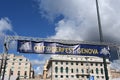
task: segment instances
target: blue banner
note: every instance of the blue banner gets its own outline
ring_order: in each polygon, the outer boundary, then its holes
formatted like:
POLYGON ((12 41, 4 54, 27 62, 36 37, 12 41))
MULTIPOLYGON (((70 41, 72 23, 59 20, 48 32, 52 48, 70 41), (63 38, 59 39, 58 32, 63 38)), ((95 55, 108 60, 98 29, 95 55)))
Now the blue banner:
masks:
POLYGON ((32 41, 18 40, 18 49, 17 47, 18 52, 23 53, 33 53, 48 54, 57 54, 72 55, 80 55, 93 56, 97 56, 101 57, 106 56, 104 57, 109 57, 110 53, 110 50, 108 46, 104 45, 100 45, 84 44, 65 44, 53 42, 38 42, 32 41))

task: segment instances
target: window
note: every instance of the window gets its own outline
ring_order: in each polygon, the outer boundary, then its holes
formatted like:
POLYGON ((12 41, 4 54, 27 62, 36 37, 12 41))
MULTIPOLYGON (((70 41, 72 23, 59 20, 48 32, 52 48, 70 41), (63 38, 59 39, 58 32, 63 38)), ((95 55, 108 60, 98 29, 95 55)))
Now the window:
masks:
POLYGON ((21 65, 21 63, 18 64, 21 65))
POLYGON ((22 61, 22 59, 19 59, 19 61, 22 61))
POLYGON ((24 73, 24 77, 26 80, 27 75, 27 71, 25 71, 24 73))
POLYGON ((83 65, 83 63, 81 62, 82 67, 83 65))
POLYGON ((63 62, 60 63, 63 64, 63 62))
POLYGON ((87 75, 87 78, 89 78, 89 75, 87 75))
POLYGON ((102 76, 102 79, 104 79, 104 76, 102 76))
POLYGON ((58 64, 56 61, 56 66, 58 64))
POLYGON ((103 74, 103 68, 101 68, 101 74, 103 74))
POLYGON ((17 75, 20 76, 20 71, 18 71, 17 75))
POLYGON ((25 71, 24 73, 25 77, 27 75, 27 71, 25 71))
POLYGON ((57 76, 59 75, 55 75, 55 78, 59 77, 57 76))
POLYGON ((98 68, 96 68, 96 74, 98 74, 98 68))
POLYGON ((13 71, 11 69, 10 74, 13 75, 13 71))
POLYGON ((84 78, 84 75, 82 75, 82 78, 84 78))
POLYGON ((66 62, 66 65, 68 65, 68 62, 66 62))
POLYGON ((62 74, 63 72, 63 67, 60 68, 61 72, 62 74))
POLYGON ((76 65, 78 65, 78 62, 76 62, 76 65))
POLYGON ((68 67, 66 67, 66 73, 68 73, 68 67))
POLYGON ((91 73, 94 73, 93 69, 92 68, 91 73))
POLYGON ((71 69, 71 73, 73 73, 73 69, 71 69))
POLYGON ((91 63, 91 66, 93 66, 93 63, 91 63))
POLYGON ((76 75, 77 78, 79 78, 79 75, 76 75))
POLYGON ((84 69, 80 70, 83 72, 81 73, 84 73, 84 69))
POLYGON ((99 76, 96 77, 99 78, 99 76))
POLYGON ((75 75, 71 75, 72 79, 74 76, 75 75))
POLYGON ((68 75, 66 75, 66 78, 68 78, 68 75))
POLYGON ((98 66, 98 63, 96 63, 96 66, 98 66))
POLYGON ((16 59, 13 59, 14 62, 16 59))
POLYGON ((61 75, 61 78, 63 78, 63 75, 61 75))
POLYGON ((86 73, 89 73, 89 69, 88 70, 87 68, 86 73))
POLYGON ((73 62, 71 62, 71 65, 73 65, 73 62))
POLYGON ((77 74, 79 71, 77 68, 76 70, 77 74))
POLYGON ((55 67, 55 72, 58 73, 58 67, 55 67))

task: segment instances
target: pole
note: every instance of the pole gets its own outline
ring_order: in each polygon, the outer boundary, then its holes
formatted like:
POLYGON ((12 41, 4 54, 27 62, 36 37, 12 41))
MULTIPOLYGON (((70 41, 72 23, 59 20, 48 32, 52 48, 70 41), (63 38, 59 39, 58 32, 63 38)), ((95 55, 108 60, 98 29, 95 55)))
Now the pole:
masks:
POLYGON ((1 60, 0 71, 0 78, 1 80, 1 76, 3 64, 3 53, 1 56, 1 60))
POLYGON ((102 30, 101 23, 100 19, 101 21, 100 17, 99 10, 98 0, 96 0, 96 4, 97 14, 98 23, 99 31, 100 42, 103 42, 103 37, 102 30))
POLYGON ((2 80, 4 80, 5 72, 7 61, 8 48, 8 47, 7 43, 4 43, 4 47, 5 53, 4 52, 5 56, 4 63, 4 67, 3 71, 2 80))
MULTIPOLYGON (((99 30, 100 42, 103 42, 103 36, 102 31, 100 18, 99 9, 98 0, 96 0, 96 4, 97 14, 98 24, 99 30)), ((103 57, 103 62, 104 66, 105 76, 106 80, 109 80, 107 67, 106 59, 107 58, 103 57)))

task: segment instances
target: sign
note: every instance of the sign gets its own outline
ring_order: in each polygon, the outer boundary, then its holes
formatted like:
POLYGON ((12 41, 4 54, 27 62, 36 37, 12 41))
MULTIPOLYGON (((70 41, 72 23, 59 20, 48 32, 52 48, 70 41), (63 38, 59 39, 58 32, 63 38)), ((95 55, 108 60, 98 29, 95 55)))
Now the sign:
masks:
POLYGON ((65 44, 53 42, 40 42, 30 41, 22 40, 18 40, 18 46, 17 48, 18 52, 23 53, 33 53, 48 54, 58 54, 73 55, 79 55, 94 56, 100 56, 100 57, 104 56, 109 57, 110 53, 109 51, 109 47, 105 45, 99 45, 83 44, 65 44))
POLYGON ((90 76, 89 79, 90 80, 94 80, 94 76, 90 76))

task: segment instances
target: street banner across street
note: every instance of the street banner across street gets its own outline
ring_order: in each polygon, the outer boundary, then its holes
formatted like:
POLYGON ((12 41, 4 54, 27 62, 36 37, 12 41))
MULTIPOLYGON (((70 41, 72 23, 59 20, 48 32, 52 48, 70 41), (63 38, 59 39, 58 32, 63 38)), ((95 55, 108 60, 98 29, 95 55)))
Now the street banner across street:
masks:
POLYGON ((101 57, 106 56, 104 57, 109 57, 110 53, 109 50, 110 52, 109 46, 105 45, 100 45, 84 44, 65 44, 54 42, 43 42, 45 41, 41 42, 30 41, 24 40, 18 40, 18 44, 17 48, 18 52, 23 53, 32 53, 47 54, 56 54, 71 55, 80 55, 93 56, 97 56, 101 57))

